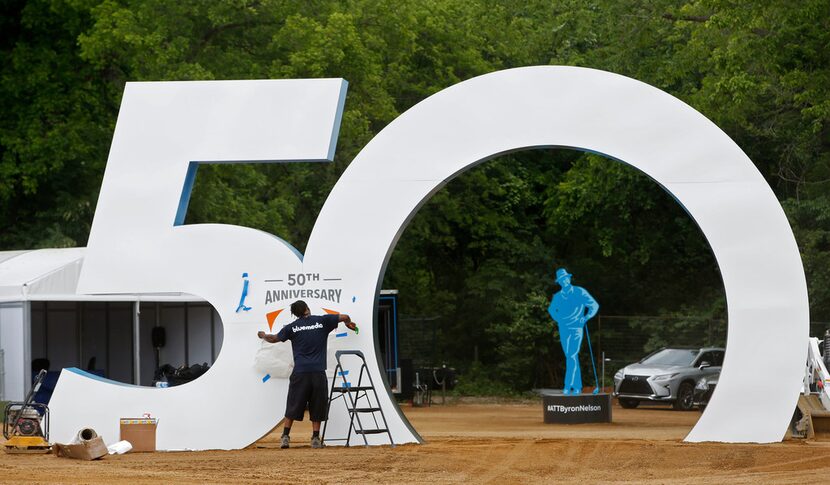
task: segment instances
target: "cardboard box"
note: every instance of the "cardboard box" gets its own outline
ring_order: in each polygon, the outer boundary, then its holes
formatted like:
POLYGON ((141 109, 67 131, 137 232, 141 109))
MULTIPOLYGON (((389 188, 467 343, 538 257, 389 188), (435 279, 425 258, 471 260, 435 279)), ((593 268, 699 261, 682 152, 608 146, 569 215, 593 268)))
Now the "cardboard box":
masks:
POLYGON ((63 444, 55 443, 53 448, 55 456, 85 460, 94 460, 102 457, 108 454, 106 445, 101 437, 96 437, 77 444, 63 444))
POLYGON ((120 440, 125 440, 131 443, 132 447, 132 452, 156 452, 156 432, 158 419, 152 418, 120 418, 120 440))

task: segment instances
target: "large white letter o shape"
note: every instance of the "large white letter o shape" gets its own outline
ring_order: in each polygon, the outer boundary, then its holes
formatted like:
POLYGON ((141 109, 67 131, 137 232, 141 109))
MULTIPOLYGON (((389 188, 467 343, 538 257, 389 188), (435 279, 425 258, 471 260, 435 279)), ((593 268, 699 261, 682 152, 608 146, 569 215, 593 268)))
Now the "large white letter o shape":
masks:
MULTIPOLYGON (((478 163, 510 151, 544 147, 567 147, 600 153, 639 168, 672 194, 697 222, 712 248, 723 276, 728 306, 727 352, 717 390, 705 412, 686 441, 773 442, 782 440, 795 407, 806 358, 809 315, 806 282, 797 245, 784 213, 773 192, 748 157, 725 133, 694 109, 670 95, 644 83, 607 72, 573 67, 528 67, 497 72, 469 80, 439 92, 407 111, 376 136, 351 164, 333 190, 318 219, 309 242, 305 261, 331 272, 350 276, 348 284, 371 302, 396 241, 417 209, 453 176, 478 163)), ((404 416, 397 414, 389 423, 400 441, 407 441, 404 416)), ((373 309, 367 305, 358 309, 357 319, 371 320, 373 309)))

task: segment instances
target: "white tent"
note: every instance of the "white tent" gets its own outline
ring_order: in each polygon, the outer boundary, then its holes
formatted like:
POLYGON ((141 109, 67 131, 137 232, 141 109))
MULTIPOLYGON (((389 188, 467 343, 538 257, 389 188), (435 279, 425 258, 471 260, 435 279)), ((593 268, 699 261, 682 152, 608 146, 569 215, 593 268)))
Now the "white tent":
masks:
POLYGON ((0 252, 0 303, 31 301, 178 301, 187 302, 203 300, 194 296, 180 293, 157 294, 81 295, 76 293, 78 279, 83 262, 85 248, 61 248, 0 252))
POLYGON ((49 357, 58 368, 66 366, 83 366, 83 362, 97 354, 101 367, 112 368, 111 377, 137 384, 148 384, 156 367, 150 334, 153 326, 167 326, 169 347, 162 350, 162 358, 175 366, 205 361, 212 363, 221 345, 222 326, 217 314, 203 299, 184 293, 92 295, 78 294, 76 290, 86 248, 63 248, 0 252, 0 365, 0 400, 22 400, 30 386, 32 358, 49 357))

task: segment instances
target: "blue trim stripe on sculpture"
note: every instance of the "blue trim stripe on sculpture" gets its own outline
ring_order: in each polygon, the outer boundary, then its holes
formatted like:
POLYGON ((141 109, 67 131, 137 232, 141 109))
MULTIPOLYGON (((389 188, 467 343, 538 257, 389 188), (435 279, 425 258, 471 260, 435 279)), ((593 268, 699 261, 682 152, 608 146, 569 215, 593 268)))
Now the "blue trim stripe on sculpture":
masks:
POLYGON ((138 385, 130 384, 125 383, 109 379, 83 370, 75 367, 68 367, 70 368, 65 368, 65 370, 79 375, 85 377, 98 381, 110 384, 129 387, 143 387, 138 385))
POLYGON ((342 83, 339 96, 337 108, 335 114, 334 125, 332 131, 329 148, 328 156, 328 160, 333 161, 335 156, 336 144, 339 136, 339 132, 343 114, 348 86, 348 82, 342 79, 342 83))
POLYGON ((174 226, 179 226, 184 225, 185 219, 189 204, 189 202, 199 166, 199 162, 190 162, 187 171, 176 215, 174 221, 174 226))

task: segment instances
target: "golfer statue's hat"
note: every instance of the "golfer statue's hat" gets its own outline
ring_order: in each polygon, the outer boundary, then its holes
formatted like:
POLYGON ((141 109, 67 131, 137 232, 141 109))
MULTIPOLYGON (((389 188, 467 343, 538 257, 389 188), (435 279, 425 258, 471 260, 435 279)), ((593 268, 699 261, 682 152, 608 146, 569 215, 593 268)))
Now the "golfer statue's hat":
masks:
POLYGON ((566 269, 564 268, 560 268, 556 270, 556 281, 558 282, 562 279, 566 277, 572 277, 572 274, 568 273, 566 269))

